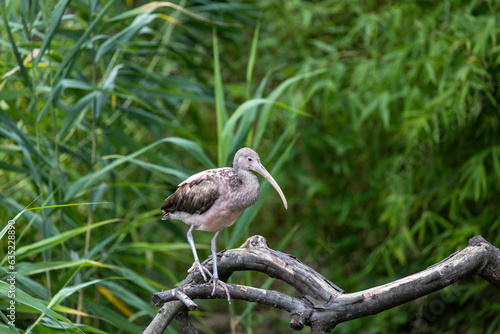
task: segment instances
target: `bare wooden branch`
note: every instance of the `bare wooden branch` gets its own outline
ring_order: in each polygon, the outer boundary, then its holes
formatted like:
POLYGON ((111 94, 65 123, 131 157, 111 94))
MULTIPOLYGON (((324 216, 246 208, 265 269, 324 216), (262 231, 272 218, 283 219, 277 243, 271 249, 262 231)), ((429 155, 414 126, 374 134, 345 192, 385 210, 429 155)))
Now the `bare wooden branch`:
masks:
MULTIPOLYGON (((183 302, 188 309, 192 311, 193 310, 197 309, 197 305, 193 302, 193 300, 188 297, 182 290, 178 289, 177 289, 176 289, 170 291, 173 291, 173 296, 177 299, 183 302)), ((155 305, 157 304, 155 301, 155 305)))
MULTIPOLYGON (((251 270, 261 271, 274 278, 279 279, 293 286, 300 293, 300 298, 291 297, 277 291, 267 290, 233 284, 226 284, 232 298, 255 302, 288 311, 290 315, 290 327, 295 330, 301 330, 305 325, 310 326, 313 332, 330 332, 339 323, 377 313, 426 295, 450 285, 463 278, 473 275, 479 275, 500 290, 500 251, 480 236, 470 239, 468 247, 452 255, 440 262, 420 272, 390 283, 353 293, 347 293, 315 271, 290 255, 270 249, 265 238, 258 236, 252 236, 240 248, 222 251, 218 254, 220 258, 218 267, 222 279, 226 280, 234 271, 251 270)), ((151 297, 157 306, 165 303, 153 321, 143 333, 162 333, 171 321, 182 309, 187 310, 184 305, 195 305, 192 299, 226 298, 222 287, 218 287, 211 297, 212 285, 204 282, 199 272, 190 274, 179 288, 156 293, 151 297)), ((206 260, 203 264, 211 271, 212 260, 206 260)))
POLYGON ((181 309, 176 317, 177 320, 182 333, 185 334, 198 334, 198 332, 190 320, 188 313, 188 308, 185 307, 181 308, 181 309))
POLYGON ((176 300, 169 303, 164 304, 159 310, 155 317, 142 334, 162 334, 171 322, 177 315, 182 309, 185 305, 180 301, 176 300))
MULTIPOLYGON (((301 299, 291 297, 278 291, 268 290, 233 284, 226 284, 232 299, 237 299, 255 302, 265 305, 272 306, 279 309, 291 311, 295 309, 301 311, 307 308, 301 299)), ((196 285, 180 287, 176 289, 155 293, 152 298, 153 302, 158 306, 164 303, 176 300, 176 296, 180 290, 189 298, 206 299, 217 299, 224 298, 225 292, 221 286, 217 287, 213 296, 211 294, 213 286, 210 282, 196 285)))

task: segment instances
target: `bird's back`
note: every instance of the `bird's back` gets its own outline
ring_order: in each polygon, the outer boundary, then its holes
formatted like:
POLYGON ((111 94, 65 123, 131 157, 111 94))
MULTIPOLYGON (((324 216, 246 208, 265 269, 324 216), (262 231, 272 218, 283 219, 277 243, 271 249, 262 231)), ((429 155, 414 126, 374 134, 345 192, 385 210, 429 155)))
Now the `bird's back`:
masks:
POLYGON ((210 179, 203 178, 199 178, 187 183, 182 183, 173 194, 166 198, 161 208, 162 211, 166 214, 177 212, 183 212, 191 214, 203 214, 208 210, 219 197, 219 185, 210 179))
POLYGON ((167 198, 161 208, 165 213, 178 212, 183 212, 191 214, 202 214, 211 208, 216 200, 222 196, 236 192, 242 186, 242 182, 236 173, 233 168, 226 167, 224 168, 211 169, 193 175, 182 182, 174 193, 167 198))

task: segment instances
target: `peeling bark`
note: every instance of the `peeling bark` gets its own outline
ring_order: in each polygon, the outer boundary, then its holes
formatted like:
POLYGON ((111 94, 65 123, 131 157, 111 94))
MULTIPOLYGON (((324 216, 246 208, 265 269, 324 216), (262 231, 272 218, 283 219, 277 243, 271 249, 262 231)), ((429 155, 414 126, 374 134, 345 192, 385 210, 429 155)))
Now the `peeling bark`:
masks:
MULTIPOLYGON (((292 256, 269 248, 266 239, 261 236, 252 236, 240 248, 222 251, 218 254, 219 260, 218 270, 222 279, 227 280, 234 271, 253 270, 262 272, 273 278, 279 279, 293 286, 302 297, 292 297, 277 291, 260 289, 234 284, 227 284, 231 298, 255 302, 288 311, 290 315, 290 327, 295 330, 300 330, 306 325, 311 327, 312 332, 328 333, 332 331, 336 325, 342 322, 375 314, 429 294, 452 284, 463 278, 473 275, 479 275, 500 290, 500 250, 480 236, 470 239, 468 247, 451 255, 442 261, 422 271, 390 283, 353 293, 347 293, 321 275, 292 256)), ((225 292, 219 285, 212 296, 212 284, 204 283, 201 275, 198 271, 189 275, 183 284, 175 289, 156 293, 151 297, 156 306, 164 304, 143 334, 160 334, 177 315, 183 333, 197 333, 189 320, 188 310, 193 310, 197 307, 192 299, 202 299, 225 298, 225 292)), ((212 263, 210 259, 203 263, 210 271, 212 263)))

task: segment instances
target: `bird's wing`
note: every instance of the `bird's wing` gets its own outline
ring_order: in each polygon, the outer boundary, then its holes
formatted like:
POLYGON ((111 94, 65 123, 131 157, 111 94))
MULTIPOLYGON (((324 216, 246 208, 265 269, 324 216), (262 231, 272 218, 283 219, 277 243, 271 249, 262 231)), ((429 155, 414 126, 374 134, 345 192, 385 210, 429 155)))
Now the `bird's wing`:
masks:
POLYGON ((178 185, 178 187, 181 187, 182 185, 196 181, 200 179, 205 179, 208 177, 213 177, 220 171, 228 168, 217 168, 215 169, 211 169, 200 172, 189 177, 178 185))
POLYGON ((185 212, 191 214, 202 214, 207 211, 220 196, 219 192, 220 182, 217 177, 217 170, 208 170, 194 175, 182 182, 176 192, 168 197, 161 208, 165 213, 176 212, 185 212))

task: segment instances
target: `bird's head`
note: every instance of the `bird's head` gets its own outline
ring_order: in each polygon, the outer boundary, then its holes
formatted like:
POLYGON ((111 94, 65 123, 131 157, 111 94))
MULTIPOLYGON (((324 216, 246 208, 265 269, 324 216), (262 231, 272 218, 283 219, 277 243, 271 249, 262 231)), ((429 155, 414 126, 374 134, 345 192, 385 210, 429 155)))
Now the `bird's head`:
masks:
POLYGON ((238 150, 234 158, 233 163, 233 167, 237 169, 244 169, 255 170, 255 166, 261 165, 260 158, 256 152, 249 148, 243 148, 238 150))
POLYGON ((285 208, 287 208, 287 202, 285 197, 281 189, 277 183, 274 179, 262 164, 259 156, 256 152, 249 148, 242 148, 236 152, 233 162, 233 168, 238 169, 250 170, 258 173, 271 183, 271 184, 276 190, 279 194, 284 204, 285 208))

